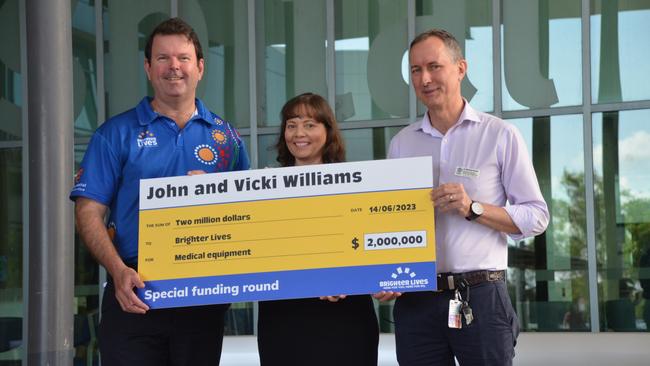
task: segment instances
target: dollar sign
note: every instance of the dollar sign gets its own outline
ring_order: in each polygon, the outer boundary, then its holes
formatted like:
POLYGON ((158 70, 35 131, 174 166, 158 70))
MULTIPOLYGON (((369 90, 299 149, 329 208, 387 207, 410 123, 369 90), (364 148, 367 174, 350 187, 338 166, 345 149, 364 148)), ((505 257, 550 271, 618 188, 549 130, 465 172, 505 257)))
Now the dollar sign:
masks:
POLYGON ((358 240, 356 237, 352 240, 352 248, 355 250, 359 247, 358 240))

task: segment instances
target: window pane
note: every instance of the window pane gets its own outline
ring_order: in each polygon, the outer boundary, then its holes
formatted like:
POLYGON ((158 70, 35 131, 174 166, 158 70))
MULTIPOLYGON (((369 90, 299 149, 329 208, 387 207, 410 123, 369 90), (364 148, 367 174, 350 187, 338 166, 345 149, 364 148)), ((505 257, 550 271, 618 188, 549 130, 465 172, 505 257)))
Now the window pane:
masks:
POLYGON ((97 127, 98 118, 97 113, 97 73, 96 54, 95 7, 87 1, 75 1, 76 5, 73 9, 72 23, 73 71, 74 125, 75 137, 89 137, 97 127))
POLYGON ((582 103, 581 34, 581 0, 544 0, 536 1, 502 0, 503 18, 502 38, 503 78, 503 110, 516 110, 578 105, 582 103))
POLYGON ((21 140, 22 136, 22 79, 20 71, 21 65, 20 35, 19 18, 19 0, 8 0, 0 3, 0 117, 0 141, 10 141, 21 140))
POLYGON ((650 167, 650 110, 629 111, 598 113, 593 115, 594 181, 595 195, 597 258, 599 278, 600 315, 601 329, 612 331, 637 331, 649 329, 650 321, 650 167))
MULTIPOLYGON (((87 1, 75 1, 72 16, 73 74, 74 114, 75 118, 74 127, 75 137, 89 137, 97 127, 98 118, 97 111, 96 75, 97 77, 95 40, 96 36, 95 27, 95 6, 87 1)), ((75 268, 74 307, 72 311, 74 315, 74 363, 98 362, 97 341, 96 337, 99 315, 99 266, 75 233, 75 268), (87 360, 90 356, 94 360, 87 360)), ((85 147, 80 151, 75 151, 75 170, 78 169, 81 158, 85 151, 85 147)))
POLYGON ((0 364, 5 360, 20 360, 22 353, 20 346, 22 341, 23 291, 23 242, 22 163, 22 149, 0 149, 0 315, 0 334, 2 338, 0 345, 0 364))
POLYGON ((259 42, 264 48, 258 49, 257 68, 263 72, 259 85, 263 95, 260 101, 262 107, 259 126, 274 126, 280 124, 280 110, 286 101, 296 95, 306 92, 312 92, 327 97, 327 91, 325 71, 326 54, 326 25, 324 0, 271 0, 263 1, 257 0, 257 14, 262 14, 257 22, 259 42))
MULTIPOLYGON (((105 82, 107 106, 106 104, 107 118, 132 108, 138 103, 144 95, 154 95, 144 71, 144 50, 148 34, 162 21, 170 17, 170 0, 151 0, 144 2, 140 1, 116 0, 107 3, 104 7, 104 40, 105 82)), ((206 43, 203 38, 202 44, 206 43)))
MULTIPOLYGON (((431 1, 417 0, 417 7, 416 34, 432 28, 442 28, 452 33, 460 44, 468 64, 468 70, 467 75, 462 84, 462 94, 477 109, 483 111, 493 111, 493 73, 492 20, 491 1, 477 0, 469 0, 462 2, 451 2, 439 0, 431 1)), ((418 115, 425 113, 425 107, 418 102, 418 115)), ((403 71, 408 77, 408 69, 403 71)))
POLYGON ((540 185, 551 214, 551 220, 545 234, 517 242, 509 241, 508 287, 523 330, 556 331, 585 331, 590 329, 587 258, 583 142, 578 131, 582 131, 582 115, 568 115, 553 117, 538 117, 508 121, 519 128, 529 149, 540 185))
POLYGON ((335 44, 336 76, 336 113, 338 121, 369 120, 376 119, 401 118, 408 116, 408 86, 403 76, 402 68, 403 58, 408 47, 407 30, 407 1, 351 0, 336 0, 335 5, 335 44))
POLYGON ((260 135, 258 139, 258 146, 259 168, 278 167, 279 163, 276 161, 277 153, 275 146, 278 140, 278 134, 272 134, 270 135, 260 135))
POLYGON ((591 59, 592 99, 594 103, 629 101, 650 99, 650 69, 647 62, 650 58, 650 43, 647 38, 650 33, 650 2, 646 1, 613 1, 591 0, 591 59))
POLYGON ((380 159, 385 159, 387 154, 390 141, 403 127, 381 127, 379 128, 372 128, 344 130, 342 132, 346 148, 346 157, 347 161, 360 161, 380 159))
MULTIPOLYGON (((76 363, 88 363, 88 357, 93 357, 93 362, 97 363, 99 359, 97 341, 97 333, 100 309, 99 302, 99 266, 79 237, 78 233, 75 230, 75 270, 74 307, 72 310, 74 314, 74 343, 75 351, 74 358, 76 363)), ((79 145, 74 147, 75 165, 75 170, 79 168, 79 165, 86 151, 87 145, 79 145)))
POLYGON ((205 68, 203 78, 198 87, 197 96, 203 100, 210 110, 232 123, 237 127, 249 127, 250 123, 249 102, 249 82, 247 2, 232 0, 201 0, 197 2, 179 1, 179 16, 188 22, 195 30, 199 36, 203 51, 205 63, 205 68))

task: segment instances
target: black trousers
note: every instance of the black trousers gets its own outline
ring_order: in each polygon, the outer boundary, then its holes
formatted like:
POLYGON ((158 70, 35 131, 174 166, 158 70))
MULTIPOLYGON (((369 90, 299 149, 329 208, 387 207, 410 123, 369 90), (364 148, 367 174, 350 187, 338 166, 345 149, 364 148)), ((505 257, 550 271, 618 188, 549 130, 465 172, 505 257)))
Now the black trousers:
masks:
MULTIPOLYGON (((394 313, 397 358, 401 366, 412 366, 455 365, 454 356, 458 359, 460 366, 487 365, 502 366, 512 365, 516 341, 519 331, 518 320, 507 293, 505 281, 481 283, 470 288, 470 305, 473 311, 474 319, 470 326, 462 319, 462 329, 453 329, 448 327, 449 300, 454 298, 454 291, 405 293, 395 301, 394 313)), ((465 297, 465 291, 460 293, 465 297)))
POLYGON ((101 354, 102 366, 146 366, 219 365, 221 353, 224 327, 224 315, 230 304, 150 310, 144 315, 123 312, 116 299, 113 285, 110 280, 105 288, 102 306, 102 316, 99 328, 99 346, 101 354))
POLYGON ((369 295, 350 296, 335 303, 315 298, 259 302, 258 335, 258 347, 261 366, 377 366, 379 330, 372 299, 369 295))

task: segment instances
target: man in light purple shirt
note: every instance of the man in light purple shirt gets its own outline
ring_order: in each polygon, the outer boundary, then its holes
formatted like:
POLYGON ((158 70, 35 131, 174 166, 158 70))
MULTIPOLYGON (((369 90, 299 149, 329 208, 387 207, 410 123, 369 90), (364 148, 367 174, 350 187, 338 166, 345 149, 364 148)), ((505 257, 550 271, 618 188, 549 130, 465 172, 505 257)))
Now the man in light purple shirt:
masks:
POLYGON ((454 365, 454 357, 463 365, 511 365, 518 331, 518 321, 507 293, 505 282, 505 271, 507 267, 507 235, 516 240, 541 234, 548 226, 549 216, 525 143, 516 128, 495 117, 474 110, 461 95, 461 82, 467 72, 467 63, 455 38, 446 31, 435 29, 418 35, 411 43, 409 57, 411 79, 418 98, 428 109, 422 120, 406 127, 392 139, 388 158, 432 156, 434 187, 431 198, 435 207, 438 278, 438 292, 405 293, 397 299, 394 310, 398 361, 403 365, 454 365))

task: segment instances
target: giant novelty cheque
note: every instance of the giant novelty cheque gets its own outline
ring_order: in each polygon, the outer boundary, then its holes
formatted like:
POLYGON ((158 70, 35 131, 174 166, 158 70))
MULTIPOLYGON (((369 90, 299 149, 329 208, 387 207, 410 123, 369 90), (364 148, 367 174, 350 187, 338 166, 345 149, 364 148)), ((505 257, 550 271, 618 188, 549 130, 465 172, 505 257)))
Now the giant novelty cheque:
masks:
POLYGON ((139 210, 139 273, 146 286, 137 293, 151 308, 162 308, 236 302, 315 297, 329 295, 369 294, 384 290, 401 292, 431 290, 436 288, 434 216, 429 194, 432 187, 431 157, 413 158, 289 167, 141 180, 139 210))

